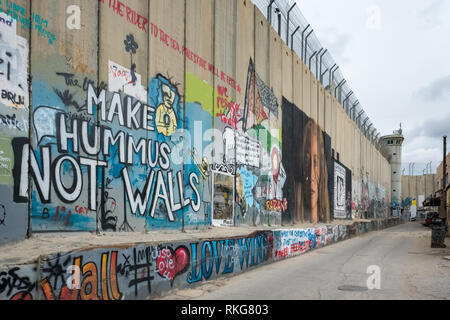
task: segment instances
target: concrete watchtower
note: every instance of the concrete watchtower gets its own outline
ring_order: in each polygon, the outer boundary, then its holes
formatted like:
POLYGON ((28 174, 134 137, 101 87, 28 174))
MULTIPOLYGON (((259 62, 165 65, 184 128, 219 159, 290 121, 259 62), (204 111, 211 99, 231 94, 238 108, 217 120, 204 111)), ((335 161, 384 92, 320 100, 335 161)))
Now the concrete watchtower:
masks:
POLYGON ((402 145, 405 139, 402 133, 401 125, 399 131, 394 131, 392 135, 385 136, 380 139, 382 150, 381 148, 382 153, 388 160, 391 166, 391 206, 393 209, 393 213, 395 216, 395 213, 400 214, 400 208, 402 200, 402 184, 401 180, 402 174, 402 145))

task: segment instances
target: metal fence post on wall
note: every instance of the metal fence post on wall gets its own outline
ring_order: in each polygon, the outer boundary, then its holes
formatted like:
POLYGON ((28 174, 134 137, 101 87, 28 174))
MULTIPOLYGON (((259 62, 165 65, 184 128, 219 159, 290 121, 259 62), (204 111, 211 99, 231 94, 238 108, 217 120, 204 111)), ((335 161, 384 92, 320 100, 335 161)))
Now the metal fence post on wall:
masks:
POLYGON ((369 132, 370 134, 370 129, 373 125, 371 122, 370 124, 365 131, 366 138, 370 140, 370 136, 369 132))
POLYGON ((360 129, 364 134, 365 131, 365 125, 369 119, 369 117, 366 117, 361 126, 360 129))
POLYGON ((347 115, 348 113, 348 108, 346 108, 346 103, 353 94, 353 91, 351 91, 346 97, 343 102, 343 107, 346 111, 347 115))
POLYGON ((339 68, 340 67, 336 65, 338 64, 333 64, 335 65, 330 69, 329 81, 330 87, 331 87, 334 81, 334 74, 339 68))
POLYGON ((292 34, 291 37, 291 50, 294 51, 294 35, 297 33, 300 28, 300 26, 298 26, 292 34))
POLYGON ((315 71, 316 78, 320 78, 320 74, 318 68, 318 64, 320 55, 322 52, 324 48, 321 48, 317 54, 316 59, 316 69, 315 67, 316 71, 315 69, 316 73, 315 71))
POLYGON ((324 85, 323 81, 323 77, 328 71, 328 67, 320 76, 320 81, 322 85, 324 85))
POLYGON ((353 106, 350 110, 350 116, 353 121, 355 121, 355 111, 354 111, 356 108, 358 104, 359 106, 359 100, 357 100, 353 105, 353 106))
MULTIPOLYGON (((326 50, 320 55, 319 67, 320 71, 319 70, 320 80, 323 86, 322 75, 322 62, 323 56, 327 53, 328 49, 324 49, 326 50)), ((328 68, 327 69, 328 71, 328 68)))
POLYGON ((276 11, 278 18, 278 34, 281 38, 281 11, 278 7, 275 11, 276 11))
POLYGON ((317 53, 317 51, 315 51, 311 56, 309 59, 309 68, 311 71, 311 62, 313 58, 314 58, 317 53))
POLYGON ((289 26, 290 20, 290 13, 294 8, 297 4, 296 2, 295 2, 288 11, 287 14, 287 25, 286 38, 287 46, 289 46, 289 36, 290 24, 289 26))
POLYGON ((355 122, 357 123, 359 129, 360 128, 361 130, 361 124, 360 119, 361 117, 364 113, 363 109, 359 114, 358 117, 357 117, 355 122))
MULTIPOLYGON (((337 100, 337 91, 340 87, 346 83, 346 81, 344 78, 338 85, 335 89, 334 92, 335 97, 337 100)), ((331 86, 331 81, 330 84, 331 86)))
POLYGON ((307 61, 307 51, 308 47, 307 46, 308 42, 308 38, 310 37, 314 30, 311 30, 305 38, 305 45, 304 49, 305 53, 304 58, 305 56, 305 65, 307 61))
POLYGON ((308 24, 302 32, 302 36, 301 51, 301 58, 303 62, 305 62, 303 54, 304 37, 304 35, 307 30, 308 28, 309 30, 310 24, 308 24))
POLYGON ((272 6, 275 0, 271 0, 271 1, 268 7, 267 8, 267 18, 269 22, 270 25, 272 22, 272 6))

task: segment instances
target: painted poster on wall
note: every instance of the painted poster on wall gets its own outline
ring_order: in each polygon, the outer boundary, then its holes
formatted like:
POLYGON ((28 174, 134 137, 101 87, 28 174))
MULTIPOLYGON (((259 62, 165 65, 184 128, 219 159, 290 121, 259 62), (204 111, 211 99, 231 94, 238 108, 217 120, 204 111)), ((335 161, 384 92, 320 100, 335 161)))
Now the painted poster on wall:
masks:
POLYGON ((237 163, 235 209, 237 224, 264 225, 281 225, 282 215, 287 211, 287 199, 282 191, 286 181, 286 175, 282 150, 283 138, 281 134, 279 104, 278 99, 272 89, 264 83, 256 70, 254 62, 250 59, 248 69, 245 100, 239 116, 236 133, 236 162, 237 163))
POLYGON ((321 129, 315 121, 309 117, 295 105, 283 98, 283 150, 287 181, 284 189, 288 199, 288 214, 283 221, 287 223, 310 222, 327 222, 331 219, 330 208, 330 199, 329 195, 332 191, 332 187, 329 182, 329 173, 331 148, 330 139, 321 129))
POLYGON ((335 161, 334 170, 334 196, 333 200, 334 206, 334 219, 352 219, 352 188, 351 171, 339 162, 335 161))

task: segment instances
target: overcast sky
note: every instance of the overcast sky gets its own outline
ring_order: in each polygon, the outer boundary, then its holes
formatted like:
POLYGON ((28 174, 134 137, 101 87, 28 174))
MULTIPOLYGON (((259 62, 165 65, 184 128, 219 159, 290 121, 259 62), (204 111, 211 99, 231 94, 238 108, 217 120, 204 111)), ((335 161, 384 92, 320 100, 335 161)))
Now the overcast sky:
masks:
POLYGON ((408 163, 415 162, 414 174, 422 174, 427 162, 432 161, 433 174, 443 158, 442 139, 444 135, 450 136, 450 0, 297 0, 300 10, 314 29, 322 45, 329 49, 333 57, 340 66, 341 71, 377 129, 384 135, 390 134, 402 124, 406 140, 403 149, 403 167, 408 175, 408 163))

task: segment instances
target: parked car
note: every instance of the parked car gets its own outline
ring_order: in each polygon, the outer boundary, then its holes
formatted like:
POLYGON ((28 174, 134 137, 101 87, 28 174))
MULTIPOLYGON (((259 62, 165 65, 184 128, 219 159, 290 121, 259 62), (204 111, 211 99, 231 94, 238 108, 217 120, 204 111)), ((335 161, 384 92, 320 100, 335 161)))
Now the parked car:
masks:
POLYGON ((439 213, 437 212, 427 212, 425 220, 426 221, 422 224, 425 226, 431 226, 432 220, 434 218, 439 217, 439 213))

